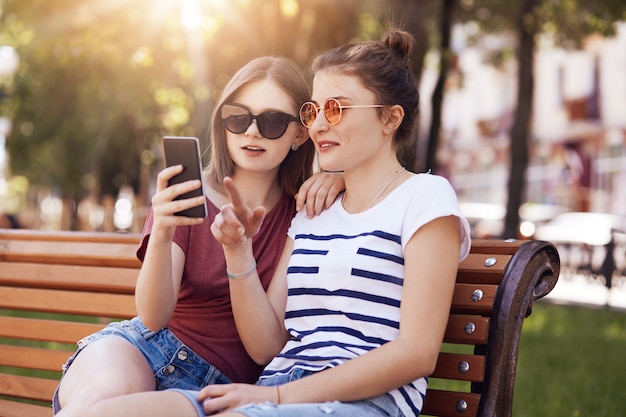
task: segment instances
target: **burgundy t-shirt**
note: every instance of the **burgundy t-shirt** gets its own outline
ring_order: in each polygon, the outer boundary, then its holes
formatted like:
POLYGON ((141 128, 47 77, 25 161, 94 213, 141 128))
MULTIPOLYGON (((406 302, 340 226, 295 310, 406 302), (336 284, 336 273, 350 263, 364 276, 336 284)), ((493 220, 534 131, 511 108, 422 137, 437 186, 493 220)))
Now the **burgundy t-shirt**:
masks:
MULTIPOLYGON (((245 351, 237 333, 231 308, 226 264, 221 244, 215 240, 210 230, 211 224, 220 210, 207 199, 208 215, 201 225, 177 227, 174 236, 174 242, 180 246, 186 255, 186 259, 178 301, 174 314, 168 325, 169 329, 184 343, 208 362, 220 370, 234 382, 255 383, 263 367, 254 363, 245 351)), ((264 288, 267 289, 281 255, 288 229, 295 212, 294 198, 284 195, 275 207, 267 213, 259 232, 253 239, 254 256, 257 262, 257 269, 264 288)), ((145 224, 137 257, 143 261, 153 222, 153 213, 151 209, 145 224)))

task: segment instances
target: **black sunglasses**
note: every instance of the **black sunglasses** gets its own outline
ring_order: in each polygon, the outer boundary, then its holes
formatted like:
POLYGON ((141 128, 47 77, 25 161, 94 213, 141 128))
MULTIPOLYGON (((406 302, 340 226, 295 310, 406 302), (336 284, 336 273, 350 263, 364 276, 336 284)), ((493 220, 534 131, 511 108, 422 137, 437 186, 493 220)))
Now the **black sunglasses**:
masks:
POLYGON ((221 109, 221 117, 225 128, 229 131, 235 134, 240 134, 246 131, 251 124, 253 120, 256 120, 258 129, 261 135, 266 138, 272 140, 280 138, 285 132, 289 124, 294 121, 299 121, 298 117, 279 111, 265 111, 257 115, 252 114, 248 109, 241 105, 229 104, 224 104, 221 109))

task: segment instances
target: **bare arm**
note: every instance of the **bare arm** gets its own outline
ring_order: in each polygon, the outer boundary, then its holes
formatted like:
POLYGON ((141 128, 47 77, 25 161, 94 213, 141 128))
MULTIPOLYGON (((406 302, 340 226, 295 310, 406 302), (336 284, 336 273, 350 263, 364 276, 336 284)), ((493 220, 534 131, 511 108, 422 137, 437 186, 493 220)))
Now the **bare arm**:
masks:
POLYGON ((240 337, 250 356, 259 364, 265 364, 280 351, 288 337, 283 324, 287 293, 286 282, 286 271, 292 244, 291 240, 287 241, 267 294, 262 286, 256 269, 252 267, 255 263, 252 247, 252 237, 258 232, 264 217, 264 209, 259 207, 252 210, 244 203, 230 178, 224 178, 224 184, 232 203, 224 206, 216 217, 211 227, 214 236, 223 246, 228 272, 238 276, 229 280, 231 302, 236 324, 240 337))
POLYGON ((177 301, 185 258, 183 250, 172 242, 175 226, 199 224, 205 219, 196 219, 173 215, 178 211, 195 206, 202 202, 203 197, 174 201, 175 197, 200 186, 199 181, 192 181, 168 187, 168 180, 182 170, 181 165, 162 170, 157 177, 157 192, 152 199, 154 219, 151 235, 147 246, 145 258, 140 270, 136 287, 135 300, 138 313, 148 328, 155 331, 165 327, 173 314, 177 301))

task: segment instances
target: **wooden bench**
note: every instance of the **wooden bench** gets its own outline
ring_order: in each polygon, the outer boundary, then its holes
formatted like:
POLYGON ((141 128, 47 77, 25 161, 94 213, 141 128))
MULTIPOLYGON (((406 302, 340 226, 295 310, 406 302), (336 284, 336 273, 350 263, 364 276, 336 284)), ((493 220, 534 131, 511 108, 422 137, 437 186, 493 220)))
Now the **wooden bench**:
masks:
MULTIPOLYGON (((61 366, 73 351, 77 340, 99 329, 111 319, 129 318, 135 315, 133 296, 139 263, 135 257, 139 236, 133 235, 73 232, 19 231, 0 230, 0 417, 35 417, 51 415, 50 400, 59 378, 61 366)), ((514 383, 520 338, 523 321, 530 313, 533 302, 550 292, 556 283, 559 272, 559 256, 554 246, 546 242, 528 241, 474 240, 471 254, 460 266, 445 342, 426 399, 422 415, 443 416, 511 416, 514 383)))

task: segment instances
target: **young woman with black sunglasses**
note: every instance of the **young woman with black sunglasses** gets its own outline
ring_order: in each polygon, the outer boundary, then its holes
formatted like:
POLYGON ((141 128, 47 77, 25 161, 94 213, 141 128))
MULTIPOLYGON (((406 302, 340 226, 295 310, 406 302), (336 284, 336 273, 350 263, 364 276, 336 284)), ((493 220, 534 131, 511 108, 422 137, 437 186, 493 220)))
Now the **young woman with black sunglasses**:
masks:
POLYGON ((327 174, 313 174, 314 146, 309 139, 307 129, 298 122, 298 109, 310 97, 310 89, 300 69, 291 60, 275 57, 262 57, 252 61, 240 69, 225 87, 212 115, 211 134, 211 161, 205 173, 208 214, 203 220, 173 214, 199 204, 198 199, 174 200, 177 196, 200 187, 199 181, 168 186, 168 180, 181 171, 181 166, 166 168, 157 175, 157 187, 137 254, 143 263, 136 286, 136 302, 139 316, 129 321, 112 323, 103 330, 80 341, 76 352, 64 366, 64 374, 53 400, 53 411, 60 417, 98 415, 103 400, 125 404, 127 400, 140 409, 147 407, 141 397, 128 396, 133 393, 177 388, 198 390, 206 384, 256 381, 262 369, 246 352, 238 336, 229 300, 229 282, 222 246, 212 235, 210 228, 214 218, 229 200, 223 181, 228 175, 246 195, 246 204, 263 208, 265 220, 255 240, 255 265, 264 287, 268 286, 280 257, 289 225, 297 210, 304 210, 310 217, 327 207, 343 189, 343 178, 327 174))

